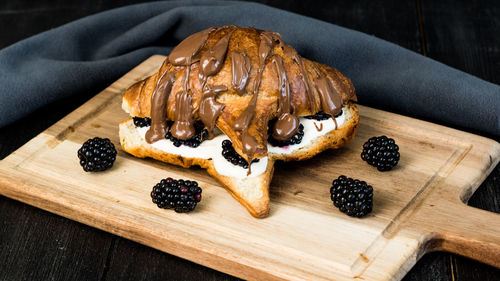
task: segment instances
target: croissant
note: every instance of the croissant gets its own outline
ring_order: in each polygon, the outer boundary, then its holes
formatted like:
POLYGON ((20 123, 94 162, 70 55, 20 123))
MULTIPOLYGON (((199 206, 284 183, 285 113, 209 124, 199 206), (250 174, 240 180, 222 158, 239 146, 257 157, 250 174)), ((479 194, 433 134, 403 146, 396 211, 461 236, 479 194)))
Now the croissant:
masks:
POLYGON ((353 102, 357 100, 354 87, 350 80, 334 68, 302 58, 295 50, 284 42, 279 33, 232 26, 222 26, 201 31, 188 37, 173 49, 158 71, 150 77, 136 83, 123 93, 122 108, 133 118, 120 122, 120 139, 123 150, 137 157, 149 157, 186 168, 198 164, 222 184, 255 218, 268 216, 270 206, 269 189, 275 160, 298 161, 307 159, 327 149, 341 147, 354 137, 359 121, 358 109, 353 102))

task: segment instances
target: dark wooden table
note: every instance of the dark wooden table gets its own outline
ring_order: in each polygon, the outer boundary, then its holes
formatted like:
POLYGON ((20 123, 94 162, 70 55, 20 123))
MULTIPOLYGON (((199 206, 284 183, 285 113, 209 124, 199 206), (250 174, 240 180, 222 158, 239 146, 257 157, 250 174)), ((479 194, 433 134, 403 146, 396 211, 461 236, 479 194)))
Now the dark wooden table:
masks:
MULTIPOLYGON (((0 280, 215 280, 236 280, 236 278, 167 254, 4 197, 0 196, 0 280)), ((407 0, 373 1, 316 1, 314 5, 307 1, 264 1, 260 2, 364 32, 392 42, 494 83, 500 84, 500 6, 497 1, 407 0)), ((50 1, 13 0, 0 2, 0 49, 27 37, 92 13, 139 1, 108 1, 104 0, 50 1)), ((426 254, 403 280, 455 280, 459 281, 480 280, 500 280, 500 270, 456 255, 440 252, 426 254)), ((0 160, 91 97, 87 95, 61 101, 43 108, 10 126, 0 129, 0 160)), ((470 205, 495 212, 500 212, 500 164, 494 170, 469 201, 470 205)), ((94 94, 102 89, 95 89, 94 94)))

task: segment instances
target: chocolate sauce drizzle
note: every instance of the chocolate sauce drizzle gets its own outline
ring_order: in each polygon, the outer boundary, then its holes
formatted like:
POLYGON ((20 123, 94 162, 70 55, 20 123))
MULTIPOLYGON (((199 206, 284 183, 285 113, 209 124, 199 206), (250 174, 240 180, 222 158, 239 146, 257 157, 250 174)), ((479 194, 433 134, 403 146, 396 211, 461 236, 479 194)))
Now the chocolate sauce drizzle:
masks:
MULTIPOLYGON (((199 62, 199 72, 198 77, 202 86, 202 96, 199 106, 199 117, 209 133, 209 138, 213 138, 213 130, 218 119, 226 106, 216 101, 217 94, 229 90, 224 86, 213 86, 206 85, 208 78, 218 73, 224 64, 232 34, 237 28, 233 26, 226 26, 218 28, 210 28, 189 36, 173 49, 167 60, 171 65, 160 77, 151 97, 151 126, 146 135, 147 142, 152 143, 163 138, 168 130, 167 119, 167 103, 180 67, 185 69, 184 73, 182 90, 175 94, 175 103, 174 122, 170 130, 171 134, 176 138, 186 140, 193 137, 195 133, 194 124, 194 113, 191 90, 189 88, 189 78, 192 65, 199 62), (211 47, 200 54, 212 32, 227 29, 226 33, 211 47)), ((272 136, 278 140, 285 140, 293 136, 297 131, 300 125, 299 120, 292 105, 292 93, 283 58, 277 54, 271 55, 274 47, 278 44, 286 56, 299 66, 305 87, 308 106, 312 113, 319 111, 314 90, 318 93, 322 110, 333 117, 341 111, 342 101, 338 93, 344 89, 343 85, 333 80, 314 66, 311 66, 313 79, 311 79, 305 69, 302 59, 294 49, 283 42, 280 34, 269 31, 261 31, 258 52, 258 66, 253 83, 249 89, 252 96, 247 106, 233 123, 232 127, 239 135, 242 145, 242 151, 246 155, 247 161, 251 163, 258 148, 258 141, 247 131, 255 116, 257 103, 262 76, 268 60, 270 59, 278 76, 279 92, 277 118, 272 131, 272 136)), ((252 66, 250 58, 242 51, 231 52, 232 84, 233 89, 240 95, 246 94, 252 66)), ((251 174, 251 164, 247 173, 251 174)))
POLYGON ((321 132, 323 128, 323 122, 322 124, 321 122, 319 127, 316 122, 313 121, 313 123, 315 127, 318 132, 321 132))
POLYGON ((220 92, 227 91, 227 87, 223 86, 207 86, 203 93, 203 97, 200 103, 199 114, 201 120, 205 126, 208 131, 208 139, 213 139, 213 130, 215 126, 217 119, 221 115, 225 105, 220 103, 216 101, 216 95, 220 92))
POLYGON ((283 51, 287 56, 291 57, 293 61, 299 65, 302 77, 303 77, 304 83, 306 90, 306 99, 308 103, 310 111, 313 112, 317 112, 318 110, 316 106, 315 97, 315 96, 312 89, 310 80, 306 71, 305 70, 302 59, 298 54, 295 49, 290 46, 283 43, 282 42, 281 48, 282 46, 283 51))
POLYGON ((173 65, 178 66, 190 66, 194 62, 193 59, 200 50, 204 45, 209 35, 216 28, 210 28, 191 35, 185 39, 174 48, 171 52, 168 58, 169 62, 173 65))
POLYGON ((192 97, 186 90, 176 94, 176 102, 175 121, 171 128, 171 134, 176 138, 182 140, 186 140, 192 138, 196 133, 193 122, 193 116, 192 97))
POLYGON ((243 52, 235 51, 231 53, 232 71, 232 83, 233 87, 238 94, 241 95, 245 94, 249 76, 251 69, 251 62, 249 57, 243 52))
POLYGON ((167 119, 167 104, 174 82, 175 82, 176 72, 169 72, 171 68, 170 66, 162 75, 158 81, 151 97, 151 124, 150 129, 146 133, 145 138, 148 143, 152 143, 164 138, 164 137, 168 130, 166 121, 167 119))
POLYGON ((226 54, 228 47, 229 41, 231 36, 235 29, 233 29, 221 39, 211 48, 202 55, 200 61, 200 68, 199 77, 202 82, 202 89, 205 85, 208 77, 218 73, 222 67, 226 54))
MULTIPOLYGON (((266 65, 266 61, 274 45, 273 42, 273 33, 265 31, 260 34, 260 41, 258 53, 259 61, 259 67, 256 78, 254 80, 252 97, 249 104, 236 120, 233 124, 233 129, 238 132, 240 132, 240 136, 242 144, 242 151, 248 157, 247 162, 251 164, 258 147, 258 142, 253 136, 248 133, 249 126, 255 114, 258 94, 263 73, 266 65)), ((251 172, 251 165, 249 166, 248 176, 251 172)))
POLYGON ((335 123, 335 130, 338 126, 335 117, 342 109, 342 101, 340 97, 334 92, 333 87, 329 79, 324 76, 322 76, 314 80, 314 83, 319 94, 321 100, 322 110, 327 114, 331 115, 332 119, 335 123))
POLYGON ((223 86, 206 86, 206 84, 208 77, 217 74, 221 69, 225 59, 230 39, 236 27, 232 26, 225 26, 224 28, 228 28, 231 30, 202 56, 200 62, 200 68, 199 77, 202 82, 202 86, 203 96, 200 105, 199 115, 208 132, 208 139, 212 139, 214 136, 213 130, 218 117, 221 115, 225 105, 221 104, 216 101, 216 93, 227 91, 227 87, 223 86))
POLYGON ((193 60, 206 42, 210 33, 215 30, 214 27, 194 34, 184 40, 177 46, 173 49, 169 57, 169 62, 174 65, 179 66, 186 66, 183 89, 182 93, 178 93, 176 97, 176 103, 175 120, 170 132, 174 137, 182 140, 186 140, 194 136, 195 132, 193 121, 193 115, 192 98, 189 92, 188 84, 192 64, 197 61, 193 61, 193 60))
POLYGON ((279 89, 280 93, 278 101, 278 118, 274 125, 272 135, 274 139, 278 140, 283 141, 288 139, 294 135, 298 131, 300 123, 298 117, 292 114, 291 109, 291 104, 290 87, 288 81, 287 76, 282 57, 277 55, 273 55, 272 62, 275 67, 278 77, 279 85, 279 89))

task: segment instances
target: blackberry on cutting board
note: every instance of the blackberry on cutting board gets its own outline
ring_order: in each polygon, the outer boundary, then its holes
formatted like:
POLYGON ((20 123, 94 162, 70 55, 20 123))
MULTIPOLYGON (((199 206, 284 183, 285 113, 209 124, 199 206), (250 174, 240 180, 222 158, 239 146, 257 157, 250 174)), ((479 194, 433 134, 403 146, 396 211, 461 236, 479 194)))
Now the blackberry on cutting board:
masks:
POLYGON ((335 207, 339 208, 340 211, 350 216, 357 217, 363 217, 372 211, 373 205, 373 188, 365 182, 356 179, 348 178, 342 175, 333 181, 332 186, 330 189, 331 199, 335 207))
MULTIPOLYGON (((222 154, 225 159, 230 162, 234 165, 240 166, 247 170, 248 166, 248 162, 235 151, 231 141, 226 139, 222 143, 222 154)), ((255 163, 259 161, 259 159, 253 159, 252 163, 255 163)))
POLYGON ((87 140, 78 151, 78 157, 80 160, 80 164, 86 172, 90 172, 103 171, 111 167, 115 161, 117 152, 112 142, 108 138, 103 139, 96 136, 95 138, 87 140))
MULTIPOLYGON (((300 144, 304 135, 304 126, 300 123, 298 131, 293 136, 288 139, 283 141, 277 140, 272 137, 272 133, 270 128, 268 136, 268 144, 269 142, 272 146, 279 147, 283 147, 295 144, 300 144)), ((274 127, 270 123, 269 128, 274 127)))
POLYGON ((208 130, 204 129, 204 124, 200 121, 198 121, 194 123, 195 131, 195 136, 187 140, 182 140, 178 139, 173 136, 172 135, 170 131, 172 122, 169 122, 169 129, 165 137, 166 138, 173 142, 174 146, 179 147, 182 145, 184 145, 195 148, 199 146, 204 140, 208 138, 208 130))
POLYGON ((196 207, 197 203, 201 201, 201 196, 202 190, 196 181, 182 180, 183 179, 175 180, 169 177, 170 178, 163 179, 153 187, 151 194, 152 202, 156 204, 159 208, 170 209, 174 209, 178 213, 184 213, 193 211, 196 207))
POLYGON ((142 118, 140 117, 133 117, 133 121, 135 126, 138 127, 146 127, 151 125, 151 119, 147 117, 142 118))
POLYGON ((396 166, 400 158, 399 149, 398 145, 395 143, 394 139, 383 136, 377 137, 371 137, 368 141, 363 144, 363 150, 361 154, 361 158, 369 164, 376 167, 380 171, 387 171, 391 170, 395 166, 396 166))

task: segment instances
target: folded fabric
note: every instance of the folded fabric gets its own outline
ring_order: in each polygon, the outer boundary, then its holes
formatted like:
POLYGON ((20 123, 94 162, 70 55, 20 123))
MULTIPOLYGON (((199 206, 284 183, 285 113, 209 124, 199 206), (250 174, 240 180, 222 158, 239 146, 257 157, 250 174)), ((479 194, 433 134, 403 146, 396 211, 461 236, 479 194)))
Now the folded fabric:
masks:
POLYGON ((40 107, 62 98, 83 93, 109 84, 153 54, 168 54, 173 47, 190 34, 212 26, 231 24, 241 26, 249 26, 276 31, 303 56, 335 67, 350 77, 356 88, 360 103, 398 112, 433 121, 438 121, 495 135, 500 137, 500 87, 375 37, 310 18, 258 4, 244 2, 171 1, 147 3, 129 6, 107 11, 81 19, 21 41, 0 51, 0 127, 10 124, 40 107))

